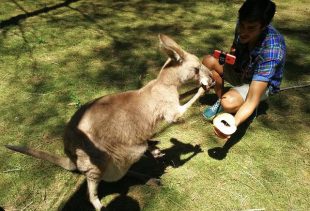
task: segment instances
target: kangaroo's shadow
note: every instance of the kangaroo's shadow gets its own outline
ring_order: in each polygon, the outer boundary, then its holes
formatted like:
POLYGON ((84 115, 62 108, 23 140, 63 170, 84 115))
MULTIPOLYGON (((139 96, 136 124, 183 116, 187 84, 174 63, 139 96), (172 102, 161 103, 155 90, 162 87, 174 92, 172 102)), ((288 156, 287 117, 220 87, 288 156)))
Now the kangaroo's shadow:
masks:
MULTIPOLYGON (((169 141, 173 144, 171 147, 161 150, 162 157, 154 158, 151 153, 147 151, 145 155, 137 163, 132 166, 130 170, 141 173, 153 178, 160 178, 164 174, 167 167, 171 166, 174 168, 180 167, 196 155, 202 151, 199 145, 194 145, 185 143, 173 138, 169 141), (181 155, 187 154, 192 153, 186 158, 181 160, 181 155)), ((98 194, 100 199, 112 194, 119 194, 105 207, 110 211, 139 211, 141 210, 139 202, 131 197, 127 196, 130 187, 140 185, 146 185, 147 180, 142 180, 130 177, 127 175, 119 181, 110 183, 106 182, 101 182, 98 189, 99 193, 98 194)), ((89 201, 87 191, 87 184, 85 180, 76 191, 69 199, 69 200, 62 204, 58 210, 65 211, 70 210, 79 211, 79 210, 83 211, 94 210, 93 206, 89 201)), ((157 148, 158 141, 149 140, 149 144, 151 148, 157 148)))

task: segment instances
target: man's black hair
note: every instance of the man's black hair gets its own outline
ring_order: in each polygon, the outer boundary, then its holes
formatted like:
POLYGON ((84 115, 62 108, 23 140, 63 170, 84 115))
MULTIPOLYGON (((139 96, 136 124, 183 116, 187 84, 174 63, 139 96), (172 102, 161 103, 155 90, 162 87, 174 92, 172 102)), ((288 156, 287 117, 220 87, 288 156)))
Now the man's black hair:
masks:
POLYGON ((271 22, 276 10, 276 6, 275 3, 270 0, 246 0, 243 4, 239 10, 239 22, 243 21, 254 22, 259 21, 263 26, 267 26, 271 22))

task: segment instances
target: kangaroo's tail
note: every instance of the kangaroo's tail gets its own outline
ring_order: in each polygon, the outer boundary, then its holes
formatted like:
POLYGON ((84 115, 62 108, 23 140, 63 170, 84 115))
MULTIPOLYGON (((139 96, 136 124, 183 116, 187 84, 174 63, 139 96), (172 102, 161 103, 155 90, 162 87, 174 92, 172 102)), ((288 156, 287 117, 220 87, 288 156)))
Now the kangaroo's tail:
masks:
POLYGON ((72 171, 77 170, 75 163, 74 163, 67 157, 56 156, 45 152, 33 149, 27 147, 19 146, 5 145, 5 147, 11 150, 15 151, 28 155, 33 156, 33 157, 48 161, 61 167, 67 170, 72 171))

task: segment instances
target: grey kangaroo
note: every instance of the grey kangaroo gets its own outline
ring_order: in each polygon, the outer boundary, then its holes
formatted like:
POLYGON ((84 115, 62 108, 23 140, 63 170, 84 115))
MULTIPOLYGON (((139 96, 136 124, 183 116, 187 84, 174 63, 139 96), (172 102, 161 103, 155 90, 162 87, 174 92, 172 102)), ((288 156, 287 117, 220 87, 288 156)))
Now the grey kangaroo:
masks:
POLYGON ((212 84, 211 73, 200 61, 196 56, 185 51, 173 40, 166 35, 160 34, 159 37, 160 45, 167 54, 169 58, 161 69, 157 78, 151 81, 140 89, 101 97, 85 104, 79 109, 76 112, 68 123, 65 129, 64 140, 64 150, 67 157, 58 156, 23 146, 19 146, 5 145, 10 149, 28 155, 51 162, 70 171, 78 171, 85 175, 87 180, 89 199, 93 206, 98 210, 104 208, 98 197, 97 190, 100 181, 103 180, 109 182, 116 181, 122 178, 133 164, 138 161, 148 148, 147 140, 151 138, 155 131, 156 124, 163 119, 170 123, 178 120, 186 111, 212 84), (180 105, 179 98, 178 87, 189 80, 193 80, 200 81, 203 85, 191 99, 185 105, 180 105))

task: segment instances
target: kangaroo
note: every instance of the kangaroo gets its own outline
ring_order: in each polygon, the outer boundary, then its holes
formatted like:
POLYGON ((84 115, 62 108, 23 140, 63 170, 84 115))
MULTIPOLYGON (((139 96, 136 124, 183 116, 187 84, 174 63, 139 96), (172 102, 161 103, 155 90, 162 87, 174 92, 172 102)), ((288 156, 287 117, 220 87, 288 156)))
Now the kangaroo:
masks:
POLYGON ((69 121, 65 129, 64 138, 64 150, 66 157, 57 156, 49 153, 26 147, 20 146, 5 145, 8 149, 51 162, 69 171, 78 171, 86 176, 90 203, 98 210, 104 209, 98 197, 97 190, 100 180, 110 182, 120 180, 127 172, 131 166, 141 158, 147 149, 148 145, 147 140, 151 138, 158 122, 163 119, 170 123, 178 120, 186 111, 212 84, 211 72, 204 66, 196 56, 185 51, 172 39, 160 33, 159 37, 160 45, 167 54, 169 58, 161 69, 157 78, 149 82, 141 89, 103 96, 87 103, 79 108, 69 121), (202 82, 204 87, 200 87, 195 95, 185 105, 180 105, 179 98, 178 87, 190 80, 194 80, 202 82))

